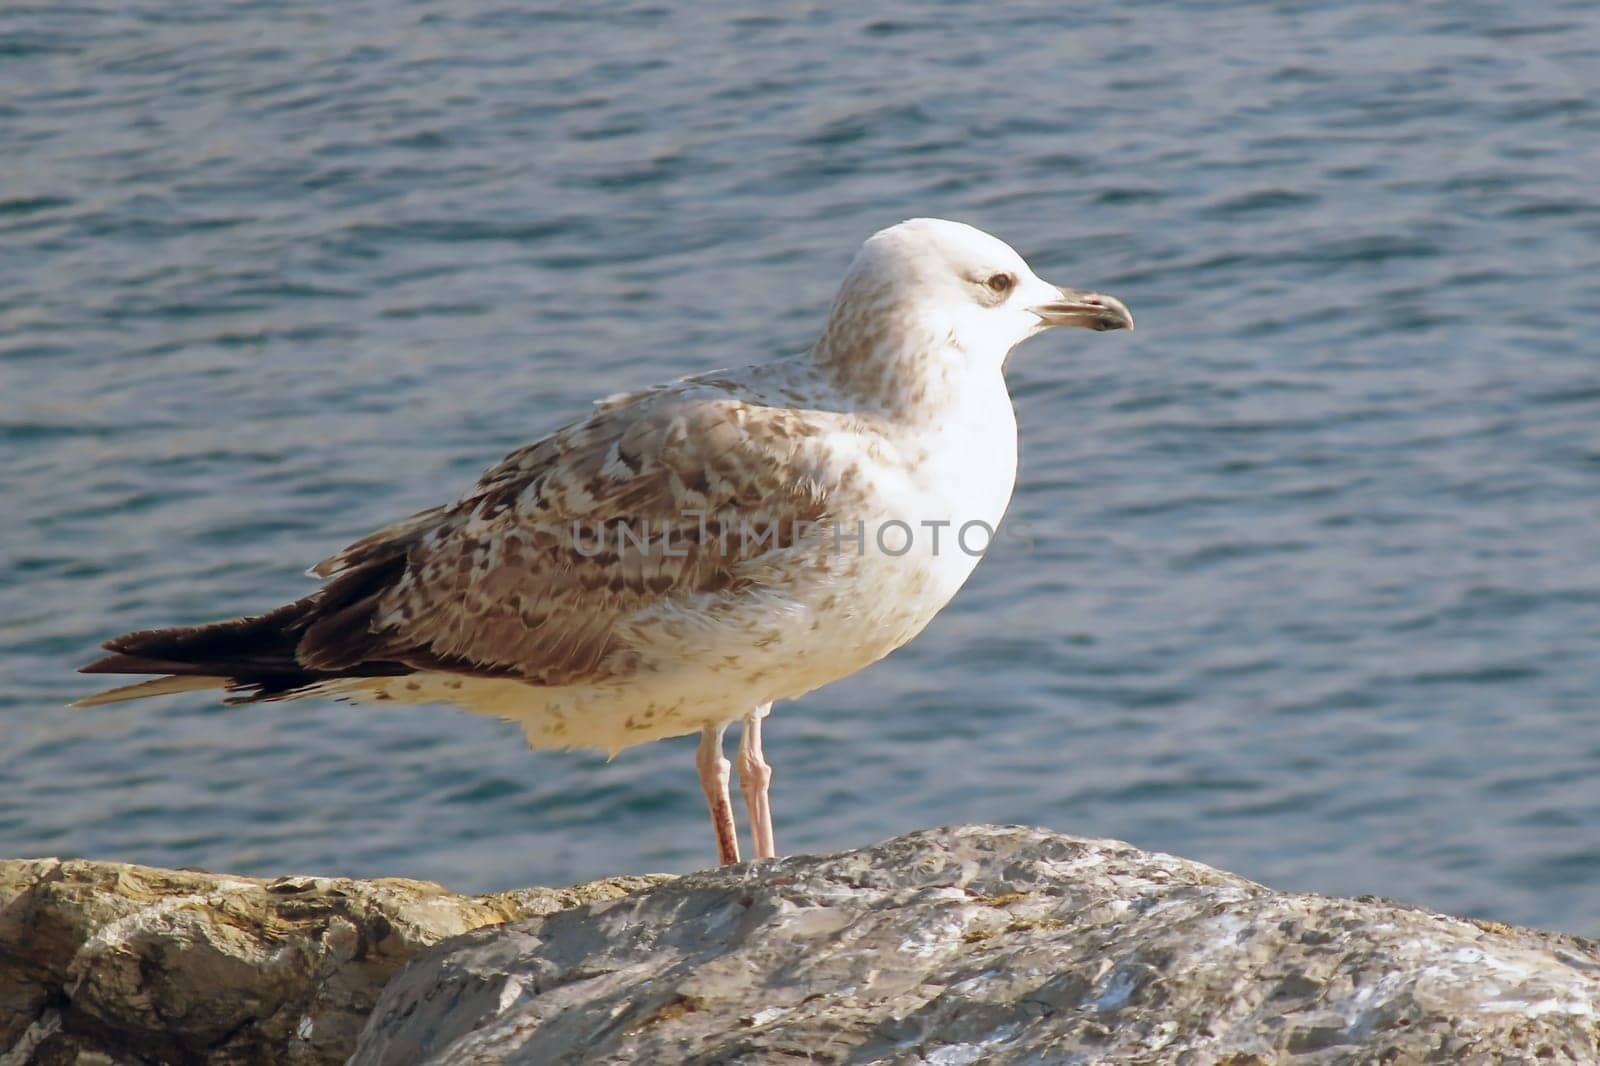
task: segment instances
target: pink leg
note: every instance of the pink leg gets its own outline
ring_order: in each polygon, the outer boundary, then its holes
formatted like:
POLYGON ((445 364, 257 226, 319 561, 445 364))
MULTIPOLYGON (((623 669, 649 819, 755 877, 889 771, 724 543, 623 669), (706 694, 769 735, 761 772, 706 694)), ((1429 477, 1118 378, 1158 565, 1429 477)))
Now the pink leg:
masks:
POLYGON ((706 798, 717 839, 720 864, 738 863, 739 859, 737 834, 729 791, 732 766, 722 753, 722 746, 726 725, 707 726, 703 728, 696 761, 702 788, 706 798))
POLYGON ((761 721, 770 708, 769 704, 758 709, 744 719, 739 749, 739 776, 751 828, 754 858, 776 858, 775 844, 768 789, 772 775, 770 766, 764 759, 761 741, 761 721))

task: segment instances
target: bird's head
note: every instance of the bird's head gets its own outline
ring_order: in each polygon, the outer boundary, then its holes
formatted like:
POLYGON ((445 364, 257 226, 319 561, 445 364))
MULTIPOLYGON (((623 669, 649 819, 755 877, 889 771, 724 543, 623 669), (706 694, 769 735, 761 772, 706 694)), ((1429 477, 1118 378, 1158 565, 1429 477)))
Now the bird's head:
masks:
POLYGON ((871 328, 871 320, 882 315, 884 329, 916 321, 980 362, 999 364, 1019 342, 1054 326, 1074 326, 1096 330, 1132 329, 1133 317, 1119 299, 1099 293, 1057 286, 1038 278, 1018 253, 1002 241, 969 225, 942 219, 918 218, 881 230, 866 241, 851 266, 834 312, 849 315, 860 328, 871 328))

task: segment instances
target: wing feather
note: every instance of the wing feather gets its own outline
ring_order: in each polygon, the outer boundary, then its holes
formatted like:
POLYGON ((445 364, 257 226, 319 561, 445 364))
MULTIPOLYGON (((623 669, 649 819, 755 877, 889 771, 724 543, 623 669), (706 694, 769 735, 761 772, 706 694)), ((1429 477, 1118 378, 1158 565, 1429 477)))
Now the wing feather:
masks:
POLYGON ((762 405, 709 385, 634 393, 603 406, 588 418, 506 457, 456 504, 420 513, 356 542, 315 568, 320 576, 403 555, 404 567, 365 613, 310 628, 296 655, 311 668, 330 669, 364 659, 404 663, 421 668, 457 668, 555 685, 620 676, 637 667, 637 656, 628 642, 626 620, 666 601, 736 594, 760 573, 762 562, 826 519, 827 414, 762 405))

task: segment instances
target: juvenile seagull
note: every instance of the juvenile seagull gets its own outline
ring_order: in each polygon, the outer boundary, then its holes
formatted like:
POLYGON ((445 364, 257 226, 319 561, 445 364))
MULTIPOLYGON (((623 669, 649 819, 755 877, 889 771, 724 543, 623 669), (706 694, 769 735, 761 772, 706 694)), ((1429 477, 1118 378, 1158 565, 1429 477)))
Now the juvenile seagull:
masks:
POLYGON ((589 747, 612 753, 658 738, 699 732, 697 764, 723 864, 739 861, 723 732, 742 718, 739 770, 756 858, 776 856, 760 727, 772 704, 852 674, 906 643, 927 625, 967 579, 1010 500, 1017 464, 1017 424, 1001 370, 1013 347, 1050 326, 1132 329, 1130 312, 1114 297, 1047 284, 1005 243, 967 224, 916 218, 873 234, 854 258, 817 344, 805 354, 762 365, 714 372, 603 399, 591 414, 508 456, 460 499, 385 527, 311 568, 322 588, 265 615, 123 635, 83 673, 164 675, 88 697, 80 707, 206 687, 228 689, 240 703, 319 696, 449 704, 519 722, 533 747, 589 747))

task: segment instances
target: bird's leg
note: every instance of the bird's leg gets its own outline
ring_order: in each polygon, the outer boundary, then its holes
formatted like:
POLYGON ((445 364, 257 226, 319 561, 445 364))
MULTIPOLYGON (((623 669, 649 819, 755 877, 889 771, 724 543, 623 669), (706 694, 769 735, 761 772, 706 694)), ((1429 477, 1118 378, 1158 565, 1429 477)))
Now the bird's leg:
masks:
POLYGON ((721 752, 726 724, 708 725, 703 728, 696 761, 702 788, 706 798, 717 839, 720 864, 738 863, 739 859, 737 835, 729 790, 731 774, 731 765, 721 752))
POLYGON ((739 776, 751 829, 754 858, 776 858, 775 844, 768 789, 772 774, 770 765, 764 760, 761 741, 761 722, 770 707, 768 703, 744 718, 739 749, 739 776))

